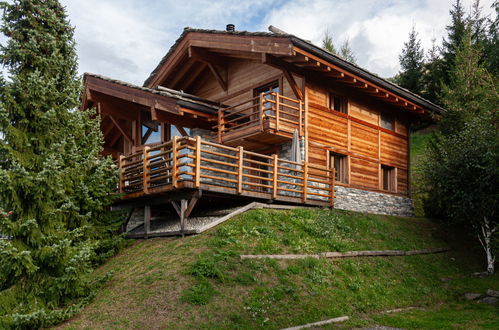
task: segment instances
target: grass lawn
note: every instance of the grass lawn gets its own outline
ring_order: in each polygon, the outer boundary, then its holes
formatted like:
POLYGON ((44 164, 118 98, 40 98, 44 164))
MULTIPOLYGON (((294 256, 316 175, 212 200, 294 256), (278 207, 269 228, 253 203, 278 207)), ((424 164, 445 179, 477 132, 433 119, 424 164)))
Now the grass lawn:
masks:
POLYGON ((262 328, 277 329, 347 315, 352 318, 340 327, 350 328, 375 324, 408 328, 498 328, 498 306, 468 302, 462 297, 465 292, 485 292, 488 288, 499 290, 499 276, 479 278, 468 276, 473 272, 483 270, 484 266, 478 251, 459 241, 452 253, 401 257, 379 257, 337 260, 313 259, 277 261, 273 260, 240 260, 239 254, 311 253, 329 251, 340 251, 373 249, 416 249, 444 247, 454 243, 443 240, 437 225, 425 219, 369 215, 337 210, 298 209, 293 211, 255 210, 243 214, 199 236, 180 238, 138 241, 99 269, 93 277, 112 271, 113 277, 92 302, 77 316, 59 327, 64 329, 109 328, 164 328, 247 329, 262 328), (411 306, 419 308, 396 314, 381 314, 382 311, 411 306), (450 277, 455 279, 445 281, 440 279, 450 277))

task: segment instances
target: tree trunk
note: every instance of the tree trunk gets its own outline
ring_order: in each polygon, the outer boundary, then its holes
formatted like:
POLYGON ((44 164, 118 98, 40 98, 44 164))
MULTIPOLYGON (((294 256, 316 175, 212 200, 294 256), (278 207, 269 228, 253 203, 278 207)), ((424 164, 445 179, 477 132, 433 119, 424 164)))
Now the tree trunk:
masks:
POLYGON ((491 228, 490 225, 490 220, 485 216, 481 225, 481 236, 479 232, 478 237, 485 251, 487 259, 487 274, 494 274, 495 268, 494 266, 495 262, 495 257, 492 251, 492 247, 491 240, 493 233, 496 231, 497 227, 491 228))

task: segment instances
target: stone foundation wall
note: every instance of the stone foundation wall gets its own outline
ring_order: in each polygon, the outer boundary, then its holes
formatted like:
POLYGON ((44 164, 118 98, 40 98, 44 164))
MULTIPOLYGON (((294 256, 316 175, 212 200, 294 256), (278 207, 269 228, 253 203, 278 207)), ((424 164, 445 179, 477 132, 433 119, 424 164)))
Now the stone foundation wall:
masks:
POLYGON ((409 197, 396 196, 389 194, 368 191, 340 186, 335 186, 335 208, 369 213, 403 216, 414 216, 412 201, 409 197))

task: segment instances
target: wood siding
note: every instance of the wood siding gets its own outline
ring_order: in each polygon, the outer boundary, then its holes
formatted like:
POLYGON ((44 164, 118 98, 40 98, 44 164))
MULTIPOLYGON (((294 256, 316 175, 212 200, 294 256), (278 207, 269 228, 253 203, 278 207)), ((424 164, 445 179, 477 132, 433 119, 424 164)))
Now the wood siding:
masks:
POLYGON ((347 175, 349 179, 346 186, 377 191, 381 191, 382 185, 380 171, 381 165, 394 166, 396 173, 396 191, 391 192, 402 195, 408 195, 408 131, 406 119, 399 115, 395 115, 394 131, 390 131, 379 126, 381 111, 392 111, 368 102, 352 93, 348 94, 343 90, 341 94, 348 99, 348 113, 344 114, 329 109, 329 90, 316 84, 307 83, 306 90, 308 102, 308 161, 313 164, 328 165, 329 152, 339 153, 348 156, 347 175))

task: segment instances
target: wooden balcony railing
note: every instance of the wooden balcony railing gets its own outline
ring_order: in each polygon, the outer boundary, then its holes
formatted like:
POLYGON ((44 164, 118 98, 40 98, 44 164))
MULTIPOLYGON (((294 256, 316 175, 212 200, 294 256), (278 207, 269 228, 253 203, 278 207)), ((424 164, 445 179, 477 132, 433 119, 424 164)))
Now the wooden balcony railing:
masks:
POLYGON ((305 130, 305 118, 303 102, 272 92, 262 93, 255 97, 230 107, 220 109, 218 113, 218 125, 216 126, 218 133, 218 142, 223 143, 230 134, 230 139, 234 139, 238 137, 243 137, 247 134, 271 129, 277 132, 284 132, 292 135, 296 129, 301 137, 305 130))
POLYGON ((121 156, 119 160, 120 175, 119 192, 124 194, 124 198, 132 198, 182 188, 194 188, 211 191, 274 200, 299 203, 322 205, 333 205, 334 197, 334 170, 304 162, 295 162, 279 158, 275 155, 270 156, 247 151, 240 147, 234 148, 203 140, 199 137, 194 138, 184 137, 174 137, 172 141, 149 148, 145 147, 142 153, 133 154, 129 156, 121 156))

